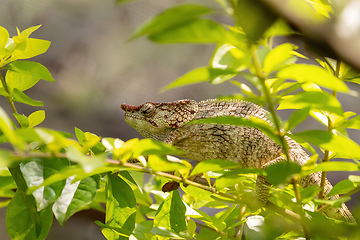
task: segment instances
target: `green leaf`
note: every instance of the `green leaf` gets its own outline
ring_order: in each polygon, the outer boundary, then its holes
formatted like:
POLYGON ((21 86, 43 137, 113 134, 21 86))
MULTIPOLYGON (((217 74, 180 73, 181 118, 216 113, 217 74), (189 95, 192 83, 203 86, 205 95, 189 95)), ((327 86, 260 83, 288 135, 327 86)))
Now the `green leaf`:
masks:
POLYGON ((187 228, 185 218, 186 207, 182 201, 178 191, 172 191, 170 195, 161 203, 156 213, 154 220, 154 227, 163 227, 180 235, 181 236, 187 236, 186 232, 187 228))
POLYGON ((240 126, 251 127, 256 128, 260 130, 269 137, 273 140, 279 144, 281 144, 279 137, 275 134, 276 130, 267 122, 262 119, 255 117, 250 116, 249 119, 241 118, 242 117, 228 116, 218 116, 220 117, 209 118, 191 121, 189 124, 224 124, 240 126))
POLYGON ((174 26, 171 28, 161 32, 157 32, 149 35, 149 39, 158 43, 209 43, 230 42, 234 41, 232 35, 227 31, 219 24, 213 21, 204 19, 195 19, 188 22, 184 22, 183 24, 174 26))
POLYGON ((348 92, 348 88, 345 83, 336 77, 332 75, 322 68, 318 66, 313 65, 299 64, 295 64, 283 69, 277 74, 278 78, 288 79, 292 79, 297 81, 301 83, 309 82, 317 84, 326 88, 333 89, 331 90, 343 92, 348 92))
POLYGON ((329 162, 324 162, 319 164, 313 168, 312 167, 311 172, 318 172, 322 171, 326 172, 333 171, 357 171, 359 170, 359 166, 357 164, 350 162, 331 161, 329 162))
POLYGON ((271 165, 267 167, 266 168, 267 177, 270 183, 274 185, 282 184, 286 183, 295 175, 301 172, 301 167, 297 162, 289 161, 282 161, 271 165))
POLYGON ((32 106, 43 106, 43 102, 41 101, 34 100, 32 99, 23 92, 15 88, 12 91, 11 95, 13 96, 13 101, 23 103, 32 106))
MULTIPOLYGON (((240 49, 239 47, 235 47, 232 45, 228 43, 223 43, 225 44, 218 45, 214 52, 212 57, 210 63, 211 68, 216 69, 231 70, 235 72, 238 72, 243 70, 251 64, 250 52, 249 54, 246 49, 240 49)), ((232 74, 233 75, 236 73, 232 74)))
POLYGON ((265 170, 254 168, 244 168, 240 169, 232 170, 224 174, 218 178, 216 179, 216 183, 215 185, 216 189, 220 190, 226 187, 229 187, 234 185, 245 180, 245 178, 244 174, 246 174, 266 175, 266 174, 265 170))
POLYGON ((316 199, 315 197, 314 201, 315 203, 320 204, 327 204, 336 208, 340 208, 342 205, 342 204, 351 199, 350 197, 343 197, 341 198, 329 200, 323 199, 316 199))
MULTIPOLYGON (((4 57, 7 53, 6 49, 5 48, 6 45, 8 41, 9 35, 8 31, 4 28, 0 26, 0 59, 4 57)), ((1 65, 0 67, 2 67, 1 65)))
MULTIPOLYGON (((114 176, 113 174, 107 173, 108 180, 106 186, 106 214, 105 221, 106 225, 127 230, 132 233, 135 227, 136 204, 136 200, 133 192, 130 186, 126 182, 123 178, 114 176)), ((102 231, 104 235, 107 239, 128 239, 128 237, 121 236, 115 232, 109 229, 103 229, 102 231)))
POLYGON ((84 132, 80 129, 76 127, 75 128, 75 134, 77 139, 82 146, 86 140, 86 137, 84 132))
POLYGON ((277 70, 284 62, 293 56, 293 54, 292 53, 295 47, 293 44, 288 43, 284 43, 271 50, 266 56, 264 62, 263 69, 265 73, 269 74, 273 71, 277 70))
POLYGON ((356 175, 350 175, 349 178, 349 180, 353 182, 354 183, 360 183, 360 176, 356 175))
POLYGON ((6 136, 7 140, 11 143, 14 148, 18 148, 22 150, 25 148, 25 145, 21 138, 20 138, 15 134, 12 123, 10 119, 4 110, 0 107, 0 129, 5 136, 6 136))
MULTIPOLYGON (((31 161, 27 162, 23 162, 20 166, 21 171, 23 175, 28 188, 41 185, 47 178, 58 172, 65 167, 69 165, 69 161, 66 159, 49 158, 51 159, 35 159, 31 161)), ((36 201, 38 211, 43 210, 57 199, 60 195, 65 185, 65 180, 53 184, 41 187, 32 193, 36 201)))
POLYGON ((326 131, 318 130, 310 130, 304 132, 293 134, 300 137, 311 143, 315 144, 321 148, 338 153, 342 157, 346 157, 351 158, 360 159, 360 147, 357 143, 352 140, 348 138, 343 136, 335 135, 326 131))
POLYGON ((6 226, 7 232, 11 239, 28 239, 45 240, 52 224, 53 218, 52 212, 50 207, 47 208, 39 212, 36 212, 40 220, 40 226, 36 226, 36 224, 30 214, 27 205, 18 189, 10 202, 7 207, 6 216, 6 226))
POLYGON ((259 2, 251 0, 243 0, 241 1, 237 1, 237 6, 235 10, 235 14, 237 22, 242 28, 251 42, 256 42, 263 34, 273 23, 276 20, 277 16, 264 5, 259 2))
POLYGON ((301 92, 291 96, 286 96, 280 99, 280 104, 277 110, 286 109, 300 109, 309 108, 319 110, 328 111, 336 114, 342 116, 343 112, 340 102, 333 96, 325 92, 312 91, 310 92, 301 92))
POLYGON ((171 161, 164 156, 154 155, 149 155, 148 159, 148 163, 152 170, 157 171, 161 171, 168 172, 180 170, 189 170, 192 168, 191 164, 185 161, 180 161, 182 160, 176 161, 175 160, 175 159, 171 161))
POLYGON ((96 192, 99 188, 99 181, 100 179, 98 175, 95 175, 73 183, 72 182, 75 176, 68 178, 61 194, 54 203, 52 208, 55 216, 58 221, 63 226, 69 217, 70 217, 80 209, 91 202, 95 196, 96 192))
POLYGON ((163 92, 170 89, 179 87, 193 84, 201 82, 205 82, 209 80, 214 79, 221 76, 225 76, 236 73, 232 70, 214 69, 206 67, 201 67, 193 70, 178 78, 174 81, 168 85, 162 88, 160 91, 163 92))
POLYGON ((10 64, 6 67, 8 70, 5 77, 6 81, 8 85, 11 90, 15 88, 21 91, 25 91, 33 86, 41 79, 53 82, 54 80, 46 67, 39 63, 30 61, 15 61, 10 64))
POLYGON ((25 115, 16 113, 13 113, 13 114, 17 121, 20 125, 23 128, 27 128, 29 127, 29 123, 28 119, 25 115))
POLYGON ((327 196, 333 196, 339 194, 344 194, 355 188, 356 186, 353 182, 348 179, 346 179, 337 183, 330 191, 327 196))
POLYGON ((11 58, 6 62, 16 61, 14 60, 23 59, 28 59, 46 52, 49 47, 51 42, 46 40, 30 38, 26 38, 25 40, 15 47, 14 51, 12 53, 11 58))
MULTIPOLYGON (((181 151, 170 145, 157 141, 148 138, 146 139, 132 139, 122 144, 117 153, 120 157, 122 159, 136 158, 140 156, 147 156, 152 154, 157 155, 175 155, 181 153, 181 151)), ((114 151, 114 155, 116 153, 115 152, 116 148, 114 151)))
POLYGON ((43 122, 45 119, 45 111, 43 110, 38 110, 40 111, 36 111, 29 115, 28 119, 29 123, 29 127, 31 128, 36 126, 43 122))
POLYGON ((237 163, 232 161, 225 160, 221 160, 213 159, 212 160, 208 160, 199 162, 194 168, 192 171, 190 176, 196 175, 200 173, 202 173, 210 171, 218 171, 226 169, 230 169, 239 168, 242 166, 237 163))
POLYGON ((319 186, 317 185, 313 185, 306 188, 301 191, 301 198, 303 203, 307 203, 311 201, 316 197, 320 190, 319 186))
POLYGON ((95 170, 104 166, 106 157, 105 155, 97 155, 92 157, 88 157, 74 146, 70 145, 67 149, 66 155, 68 159, 74 162, 76 162, 80 164, 86 173, 89 173, 94 171, 95 170))
POLYGON ((286 123, 286 129, 287 131, 291 131, 293 129, 299 124, 305 120, 308 116, 310 111, 310 108, 302 108, 304 109, 300 109, 291 114, 287 122, 286 123))
POLYGON ((144 35, 167 31, 167 30, 177 26, 185 24, 187 22, 197 18, 202 15, 209 13, 212 11, 211 9, 201 5, 189 4, 182 5, 167 9, 167 10, 159 14, 149 21, 143 25, 132 34, 131 39, 137 38, 144 35))

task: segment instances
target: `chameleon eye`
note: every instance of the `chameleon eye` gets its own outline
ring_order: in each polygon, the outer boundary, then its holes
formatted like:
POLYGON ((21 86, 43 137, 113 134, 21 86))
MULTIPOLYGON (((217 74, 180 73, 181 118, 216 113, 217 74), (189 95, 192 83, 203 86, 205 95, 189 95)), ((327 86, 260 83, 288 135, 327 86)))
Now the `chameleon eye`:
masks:
POLYGON ((151 117, 155 111, 155 106, 151 103, 146 103, 141 107, 140 112, 141 114, 146 117, 151 117))

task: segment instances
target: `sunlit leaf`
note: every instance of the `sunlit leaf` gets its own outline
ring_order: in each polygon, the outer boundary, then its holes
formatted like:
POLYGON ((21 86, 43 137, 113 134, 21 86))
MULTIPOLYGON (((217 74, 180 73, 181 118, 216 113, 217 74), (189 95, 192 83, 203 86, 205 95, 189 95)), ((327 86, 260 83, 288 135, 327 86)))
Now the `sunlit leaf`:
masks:
POLYGON ((172 191, 170 195, 161 203, 157 211, 156 215, 154 219, 154 227, 163 227, 180 235, 187 236, 186 230, 187 230, 185 218, 186 207, 182 201, 178 191, 172 191))
POLYGON ((12 91, 13 101, 23 103, 32 106, 43 106, 43 102, 41 101, 34 100, 32 99, 23 92, 15 88, 12 91))
POLYGON ((173 88, 189 85, 201 82, 205 82, 216 78, 220 76, 225 76, 230 75, 236 73, 232 70, 214 69, 206 67, 201 67, 193 70, 178 78, 174 81, 161 89, 162 92, 173 88))
POLYGON ((209 171, 217 171, 227 169, 231 169, 238 168, 242 167, 237 163, 232 161, 223 160, 219 160, 213 159, 212 160, 208 160, 199 162, 194 168, 191 173, 191 176, 201 173, 209 171))
POLYGON ((348 179, 344 179, 336 184, 330 191, 327 196, 331 196, 339 194, 344 194, 353 189, 357 186, 353 182, 348 179))
POLYGON ((0 59, 4 57, 5 56, 7 52, 5 48, 6 45, 8 41, 9 35, 8 31, 4 28, 0 26, 0 59))
POLYGON ((45 119, 45 111, 43 110, 38 110, 40 111, 36 111, 29 115, 28 119, 29 123, 29 127, 31 128, 38 125, 44 121, 45 119))
POLYGON ((223 174, 223 175, 216 179, 216 183, 215 186, 218 190, 235 185, 236 184, 243 181, 245 178, 244 174, 266 175, 266 171, 261 169, 253 168, 243 168, 241 169, 237 169, 229 171, 223 174))
POLYGON ((13 114, 17 121, 20 125, 22 128, 26 128, 29 127, 29 123, 28 119, 25 115, 16 113, 13 113, 13 114))
POLYGON ((15 148, 24 149, 25 147, 24 143, 14 132, 13 126, 10 119, 4 110, 0 107, 0 129, 5 136, 6 136, 8 140, 15 148))
POLYGON ((300 109, 309 108, 319 110, 328 111, 339 115, 343 115, 343 111, 340 103, 335 97, 325 92, 311 91, 313 92, 301 92, 291 96, 286 96, 280 99, 280 104, 277 110, 286 109, 300 109))
POLYGON ((315 144, 321 148, 338 153, 342 157, 346 157, 360 159, 360 147, 357 143, 352 140, 348 138, 343 136, 335 135, 326 131, 318 130, 310 130, 304 132, 293 134, 300 137, 311 143, 315 144))
POLYGON ((284 43, 271 50, 266 56, 264 62, 263 70, 268 74, 275 70, 282 64, 287 60, 293 56, 291 51, 293 51, 295 46, 292 44, 288 43, 284 43))
POLYGON ((297 65, 292 65, 288 67, 281 70, 277 75, 279 78, 288 79, 292 79, 297 81, 301 83, 310 82, 314 83, 327 88, 337 91, 344 92, 348 92, 348 88, 345 83, 328 72, 322 68, 314 65, 300 64, 295 64, 297 65))
POLYGON ((149 35, 150 39, 158 43, 207 43, 230 42, 234 41, 232 35, 227 31, 219 24, 213 21, 204 19, 198 19, 187 22, 182 23, 184 24, 174 26, 170 29, 161 32, 157 32, 149 35))
POLYGON ((185 161, 180 161, 182 160, 176 161, 172 161, 168 160, 165 156, 151 155, 149 155, 148 160, 149 166, 155 171, 161 171, 168 172, 175 171, 179 170, 184 169, 188 170, 192 168, 191 164, 185 161))
POLYGON ((10 89, 16 88, 21 91, 27 90, 33 86, 41 79, 48 81, 54 81, 48 69, 41 64, 36 62, 28 61, 15 61, 10 64, 6 67, 8 70, 5 77, 8 85, 10 89))
POLYGON ((139 28, 132 34, 131 39, 137 38, 143 35, 166 31, 176 26, 185 24, 187 22, 197 18, 202 15, 209 13, 212 11, 211 9, 201 5, 189 4, 182 5, 167 9, 167 10, 159 14, 139 28))
POLYGON ((226 124, 230 125, 243 126, 256 128, 260 130, 265 134, 271 138, 273 140, 279 144, 281 144, 281 142, 278 136, 274 133, 275 131, 271 125, 267 122, 262 119, 250 116, 248 119, 243 118, 239 117, 229 116, 220 116, 218 117, 210 118, 195 120, 192 121, 188 124, 226 124))
POLYGON ((68 178, 60 196, 56 200, 52 208, 55 216, 61 225, 64 225, 67 220, 71 216, 82 207, 90 203, 93 199, 96 193, 97 189, 99 189, 99 175, 94 176, 90 177, 78 181, 72 184, 73 177, 68 178))
POLYGON ((30 38, 27 38, 17 46, 16 47, 12 53, 11 57, 8 61, 8 62, 13 61, 20 59, 28 59, 46 52, 49 47, 51 42, 46 40, 30 38))
MULTIPOLYGON (((136 204, 136 200, 133 192, 130 186, 120 177, 115 176, 109 173, 107 175, 108 179, 106 187, 106 211, 105 224, 112 227, 124 229, 130 232, 134 230, 135 226, 136 204)), ((103 229, 102 231, 104 235, 107 239, 129 239, 123 236, 122 236, 110 229, 103 229)))

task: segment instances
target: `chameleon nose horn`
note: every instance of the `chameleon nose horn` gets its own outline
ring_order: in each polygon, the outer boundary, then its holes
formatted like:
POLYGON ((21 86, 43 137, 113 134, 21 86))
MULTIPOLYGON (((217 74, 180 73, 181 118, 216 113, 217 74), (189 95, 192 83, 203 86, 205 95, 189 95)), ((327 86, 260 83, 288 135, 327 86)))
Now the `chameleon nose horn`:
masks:
POLYGON ((125 111, 135 111, 140 109, 140 106, 137 106, 125 104, 123 104, 125 103, 121 104, 121 109, 125 111))

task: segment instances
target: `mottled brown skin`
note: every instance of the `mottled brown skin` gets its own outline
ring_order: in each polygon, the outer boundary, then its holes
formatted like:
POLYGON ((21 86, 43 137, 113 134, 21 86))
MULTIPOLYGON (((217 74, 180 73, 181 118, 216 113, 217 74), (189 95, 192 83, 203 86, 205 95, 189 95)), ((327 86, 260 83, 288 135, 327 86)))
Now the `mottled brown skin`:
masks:
MULTIPOLYGON (((125 121, 134 128, 141 134, 146 137, 164 142, 175 146, 184 151, 184 157, 199 161, 211 159, 219 159, 230 160, 238 163, 245 167, 252 167, 262 169, 274 163, 285 160, 282 147, 276 143, 262 132, 255 128, 243 126, 212 124, 192 124, 186 125, 189 121, 221 116, 232 116, 244 118, 256 117, 269 122, 267 116, 268 112, 256 104, 244 101, 236 101, 208 100, 197 103, 197 101, 187 99, 166 103, 156 103, 148 102, 138 106, 122 104, 121 107, 125 112, 125 121)), ((286 140, 289 147, 289 156, 292 161, 295 161, 302 165, 306 163, 309 157, 297 142, 286 136, 286 140)), ((257 176, 256 193, 257 205, 262 206, 268 201, 269 195, 268 182, 265 176, 257 176)), ((338 219, 342 219, 351 222, 356 222, 347 208, 344 203, 340 209, 331 208, 325 212, 329 216, 338 219)), ((321 173, 314 173, 305 177, 300 180, 300 185, 304 188, 315 184, 320 185, 321 177, 321 173)), ((332 189, 331 184, 326 180, 325 189, 325 195, 332 189)), ((330 198, 338 198, 338 196, 334 196, 330 198)))

